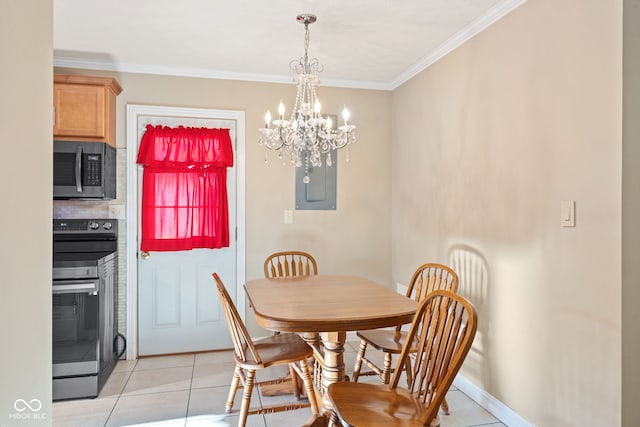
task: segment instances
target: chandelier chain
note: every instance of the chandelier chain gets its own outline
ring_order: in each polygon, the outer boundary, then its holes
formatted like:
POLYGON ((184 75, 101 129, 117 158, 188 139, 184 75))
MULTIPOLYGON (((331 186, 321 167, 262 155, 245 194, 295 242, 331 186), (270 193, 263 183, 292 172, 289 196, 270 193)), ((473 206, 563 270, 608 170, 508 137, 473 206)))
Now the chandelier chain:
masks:
POLYGON ((308 29, 309 24, 305 22, 305 41, 304 58, 305 74, 309 74, 308 50, 310 37, 309 36, 309 27, 308 29))

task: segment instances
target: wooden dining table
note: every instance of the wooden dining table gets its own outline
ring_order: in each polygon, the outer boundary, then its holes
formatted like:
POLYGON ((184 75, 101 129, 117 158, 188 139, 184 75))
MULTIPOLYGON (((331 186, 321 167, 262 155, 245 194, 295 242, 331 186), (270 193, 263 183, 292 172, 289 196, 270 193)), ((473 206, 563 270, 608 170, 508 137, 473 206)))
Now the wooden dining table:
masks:
POLYGON ((417 307, 417 302, 366 278, 347 275, 314 275, 286 278, 268 278, 251 280, 246 283, 245 288, 257 322, 263 328, 274 331, 301 333, 305 339, 314 349, 314 356, 320 366, 322 375, 318 390, 324 413, 306 425, 316 426, 328 424, 332 406, 325 395, 327 387, 332 383, 345 380, 344 349, 347 332, 388 327, 411 322, 417 307))

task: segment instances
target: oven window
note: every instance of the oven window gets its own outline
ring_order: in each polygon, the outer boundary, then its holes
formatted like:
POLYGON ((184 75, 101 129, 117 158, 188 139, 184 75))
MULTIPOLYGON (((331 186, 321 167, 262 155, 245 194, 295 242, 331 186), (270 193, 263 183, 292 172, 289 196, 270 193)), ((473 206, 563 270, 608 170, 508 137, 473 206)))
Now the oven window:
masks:
POLYGON ((97 360, 98 333, 98 296, 83 292, 75 293, 53 294, 52 322, 53 326, 53 363, 69 363, 91 361, 97 360))

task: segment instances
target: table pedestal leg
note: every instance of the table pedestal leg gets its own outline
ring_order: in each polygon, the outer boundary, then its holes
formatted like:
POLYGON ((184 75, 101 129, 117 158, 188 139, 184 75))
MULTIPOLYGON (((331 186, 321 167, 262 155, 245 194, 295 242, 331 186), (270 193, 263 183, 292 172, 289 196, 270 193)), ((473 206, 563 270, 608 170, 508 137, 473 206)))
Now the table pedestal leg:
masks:
POLYGON ((335 382, 345 380, 344 351, 344 345, 346 341, 346 332, 332 332, 321 334, 323 344, 322 353, 320 354, 317 338, 317 334, 304 334, 305 340, 314 347, 317 361, 322 365, 322 379, 320 389, 318 390, 322 397, 323 414, 314 417, 305 424, 305 427, 330 426, 337 424, 334 418, 331 403, 326 392, 329 385, 335 382))
POLYGON ((308 332, 302 334, 303 339, 313 348, 314 352, 314 356, 313 360, 310 360, 313 383, 316 390, 321 390, 322 382, 322 366, 324 362, 323 351, 320 338, 320 334, 316 332, 308 332))
MULTIPOLYGON (((344 351, 344 346, 346 339, 346 332, 331 332, 322 334, 322 338, 324 343, 324 363, 322 381, 322 388, 324 412, 326 417, 330 420, 333 414, 332 405, 326 392, 329 385, 336 382, 345 380, 344 351)), ((328 425, 332 425, 331 420, 328 425)))
POLYGON ((321 334, 324 345, 324 360, 322 388, 323 393, 325 393, 328 386, 335 382, 344 381, 345 377, 344 352, 344 346, 346 339, 346 332, 330 332, 321 334))

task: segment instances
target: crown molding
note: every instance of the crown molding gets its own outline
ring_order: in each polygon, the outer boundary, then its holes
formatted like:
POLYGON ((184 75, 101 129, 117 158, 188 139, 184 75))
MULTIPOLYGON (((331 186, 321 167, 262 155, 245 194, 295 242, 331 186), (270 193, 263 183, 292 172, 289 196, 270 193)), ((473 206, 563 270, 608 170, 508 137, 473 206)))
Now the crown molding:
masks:
MULTIPOLYGON (((323 79, 321 86, 375 90, 392 91, 403 84, 428 67, 527 1, 528 0, 503 0, 482 16, 460 31, 441 45, 434 51, 420 60, 393 80, 388 82, 332 79, 323 79)), ((86 59, 74 57, 57 56, 54 54, 54 67, 111 71, 116 72, 161 75, 167 75, 183 77, 202 78, 291 84, 291 76, 253 73, 241 73, 219 70, 201 69, 122 63, 115 63, 111 61, 86 59)))
POLYGON ((389 90, 393 90, 400 86, 422 71, 426 69, 443 57, 447 55, 473 37, 484 30, 503 17, 526 2, 528 0, 505 0, 500 2, 486 13, 474 21, 442 44, 431 53, 423 58, 398 76, 393 81, 389 82, 389 90))
MULTIPOLYGON (((102 60, 91 60, 72 57, 54 56, 54 67, 82 69, 144 74, 177 76, 181 77, 202 78, 259 82, 291 84, 292 80, 290 75, 279 75, 252 73, 241 73, 218 70, 175 67, 122 63, 118 63, 102 60)), ((389 84, 384 82, 374 82, 354 80, 328 79, 323 79, 321 86, 363 89, 382 90, 386 91, 390 90, 389 84)))
POLYGON ((290 83, 292 77, 286 76, 263 74, 238 73, 220 70, 215 70, 198 68, 171 67, 165 66, 123 63, 115 63, 111 61, 101 60, 91 60, 82 58, 58 56, 54 56, 54 66, 58 67, 82 69, 87 69, 128 73, 148 74, 157 75, 167 75, 184 77, 205 78, 232 80, 242 80, 266 82, 279 83, 290 83))

